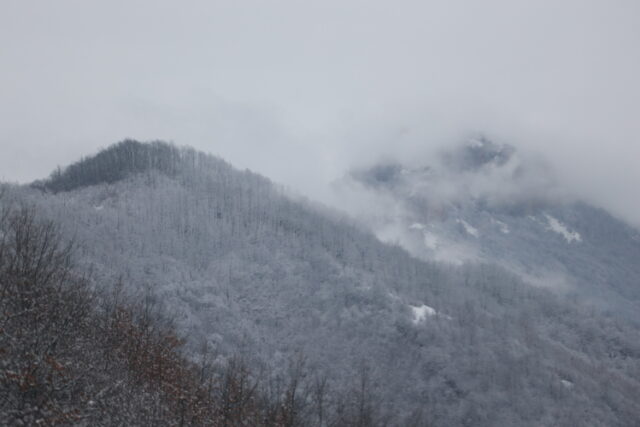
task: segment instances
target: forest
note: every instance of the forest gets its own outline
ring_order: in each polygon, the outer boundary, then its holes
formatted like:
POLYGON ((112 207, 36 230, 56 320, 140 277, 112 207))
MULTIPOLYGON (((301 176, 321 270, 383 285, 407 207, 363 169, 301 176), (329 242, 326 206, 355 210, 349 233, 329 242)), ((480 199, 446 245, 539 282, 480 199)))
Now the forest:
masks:
POLYGON ((0 353, 3 359, 0 374, 0 418, 8 425, 210 425, 214 426, 383 425, 383 416, 375 409, 366 366, 362 368, 359 382, 352 385, 349 395, 338 395, 330 388, 327 378, 307 368, 303 353, 291 358, 285 375, 276 376, 249 368, 242 354, 233 355, 223 364, 214 364, 214 355, 204 351, 196 363, 185 358, 181 350, 184 341, 170 321, 143 300, 132 302, 122 291, 122 284, 116 284, 109 295, 97 294, 91 284, 91 279, 74 264, 74 245, 64 240, 53 223, 39 219, 31 208, 25 206, 10 208, 4 206, 0 220, 0 266, 2 323, 0 327, 0 353))
POLYGON ((636 325, 598 309, 579 297, 532 286, 499 266, 475 262, 457 266, 416 259, 399 246, 380 242, 370 231, 341 213, 298 197, 250 171, 238 171, 219 158, 159 142, 148 144, 125 140, 29 186, 3 185, 0 260, 2 299, 0 346, 2 357, 0 417, 32 424, 39 420, 46 424, 113 425, 489 426, 496 425, 529 426, 630 426, 640 417, 640 335, 636 325))

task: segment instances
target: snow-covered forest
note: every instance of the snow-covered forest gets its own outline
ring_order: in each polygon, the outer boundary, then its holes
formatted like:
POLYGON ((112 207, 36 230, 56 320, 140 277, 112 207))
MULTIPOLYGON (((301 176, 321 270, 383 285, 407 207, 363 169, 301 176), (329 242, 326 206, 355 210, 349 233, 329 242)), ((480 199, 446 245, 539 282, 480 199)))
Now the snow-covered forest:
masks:
POLYGON ((40 418, 46 423, 166 425, 477 426, 581 425, 628 426, 640 419, 640 332, 636 323, 577 296, 531 285, 502 266, 481 261, 456 265, 415 257, 399 246, 381 242, 366 226, 335 210, 299 198, 253 172, 237 170, 219 158, 161 142, 145 144, 127 140, 81 160, 30 186, 3 185, 0 260, 3 291, 0 345, 2 356, 0 417, 29 424, 40 418))

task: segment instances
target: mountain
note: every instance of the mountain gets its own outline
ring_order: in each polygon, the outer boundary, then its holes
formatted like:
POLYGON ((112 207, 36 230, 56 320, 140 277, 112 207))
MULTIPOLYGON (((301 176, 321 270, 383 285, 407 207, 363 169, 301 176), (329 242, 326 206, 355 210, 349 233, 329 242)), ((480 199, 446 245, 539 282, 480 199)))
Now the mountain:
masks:
MULTIPOLYGON (((94 287, 107 294, 119 282, 130 298, 141 298, 172 318, 187 341, 185 356, 197 361, 204 347, 221 363, 239 353, 256 372, 269 372, 266 384, 276 384, 295 357, 302 357, 315 378, 326 378, 331 395, 326 404, 335 414, 352 410, 368 417, 338 418, 335 425, 474 425, 629 426, 640 418, 640 335, 637 324, 625 317, 609 315, 578 297, 530 284, 498 257, 500 240, 474 263, 444 263, 394 244, 383 243, 363 225, 341 213, 290 194, 267 179, 248 171, 239 171, 217 157, 159 142, 124 141, 56 172, 31 186, 6 186, 2 204, 26 204, 59 226, 62 234, 76 241, 78 267, 89 273, 94 287)), ((412 189, 413 183, 431 185, 439 172, 426 168, 408 172, 400 166, 391 165, 358 175, 357 179, 411 207, 426 203, 426 211, 415 208, 396 220, 416 242, 428 242, 425 231, 434 224, 453 243, 484 250, 482 245, 468 245, 483 236, 494 219, 496 237, 540 234, 559 248, 571 249, 609 233, 609 228, 589 230, 563 211, 537 207, 537 203, 499 205, 489 198, 476 198, 470 205, 448 199, 436 205, 412 189), (541 211, 516 212, 523 206, 541 211)), ((452 170, 475 172, 510 167, 512 153, 499 149, 496 153, 470 150, 467 157, 447 160, 452 170)), ((332 425, 315 414, 306 416, 298 425, 332 425)), ((602 217, 603 212, 586 208, 579 221, 602 217)), ((543 263, 537 260, 527 263, 533 269, 543 263)))
POLYGON ((450 263, 479 262, 496 264, 516 274, 531 284, 572 295, 602 310, 607 310, 640 324, 640 232, 602 209, 568 195, 554 178, 551 169, 519 154, 513 147, 493 143, 483 137, 444 152, 422 165, 410 167, 395 163, 380 164, 352 172, 342 184, 351 191, 367 192, 382 200, 390 200, 395 209, 383 211, 377 215, 360 215, 383 239, 396 242, 421 259, 442 261, 450 263))

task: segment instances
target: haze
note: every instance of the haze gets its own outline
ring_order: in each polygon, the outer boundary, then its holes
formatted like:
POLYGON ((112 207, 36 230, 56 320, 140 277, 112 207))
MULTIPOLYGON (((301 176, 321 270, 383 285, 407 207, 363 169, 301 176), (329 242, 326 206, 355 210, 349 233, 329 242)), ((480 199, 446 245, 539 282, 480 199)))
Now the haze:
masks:
POLYGON ((328 185, 350 168, 388 157, 419 164, 436 147, 458 142, 477 132, 546 157, 566 187, 640 226, 640 200, 636 186, 640 179, 640 119, 640 3, 633 1, 370 1, 115 1, 105 2, 65 1, 3 1, 0 20, 0 179, 25 182, 46 176, 58 165, 63 165, 127 137, 143 140, 164 139, 217 154, 239 167, 255 170, 315 198, 328 201, 328 185))

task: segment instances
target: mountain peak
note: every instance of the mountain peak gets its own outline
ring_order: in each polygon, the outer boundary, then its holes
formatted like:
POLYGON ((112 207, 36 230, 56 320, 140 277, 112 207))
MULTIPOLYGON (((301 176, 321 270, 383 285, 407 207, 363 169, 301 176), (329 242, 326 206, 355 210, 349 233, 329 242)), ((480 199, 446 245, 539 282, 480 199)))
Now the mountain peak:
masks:
POLYGON ((55 193, 73 190, 77 188, 105 183, 114 183, 135 174, 153 170, 172 176, 188 165, 196 166, 198 153, 191 149, 181 149, 167 142, 157 141, 145 143, 130 139, 127 139, 103 149, 93 156, 85 157, 63 169, 59 168, 52 173, 48 179, 32 183, 33 186, 51 191, 55 193))
MULTIPOLYGON (((538 186, 537 181, 530 179, 536 173, 528 171, 538 169, 537 164, 523 164, 514 147, 506 144, 498 144, 482 136, 470 139, 463 143, 445 149, 427 163, 420 166, 409 166, 396 162, 382 162, 366 168, 350 171, 350 178, 373 189, 385 189, 408 194, 413 198, 416 196, 437 199, 442 202, 446 199, 454 199, 471 200, 475 198, 495 198, 494 196, 512 195, 517 196, 522 187, 538 186)), ((539 186, 547 187, 546 181, 539 186)))
POLYGON ((445 164, 456 169, 461 171, 468 170, 474 171, 490 165, 497 166, 502 166, 512 158, 516 151, 514 147, 506 144, 498 144, 483 136, 470 139, 464 144, 455 149, 445 152, 443 156, 445 164))
POLYGON ((394 162, 385 162, 383 163, 376 164, 371 167, 359 170, 351 171, 350 175, 358 181, 374 188, 393 187, 398 184, 405 170, 401 164, 394 162))

